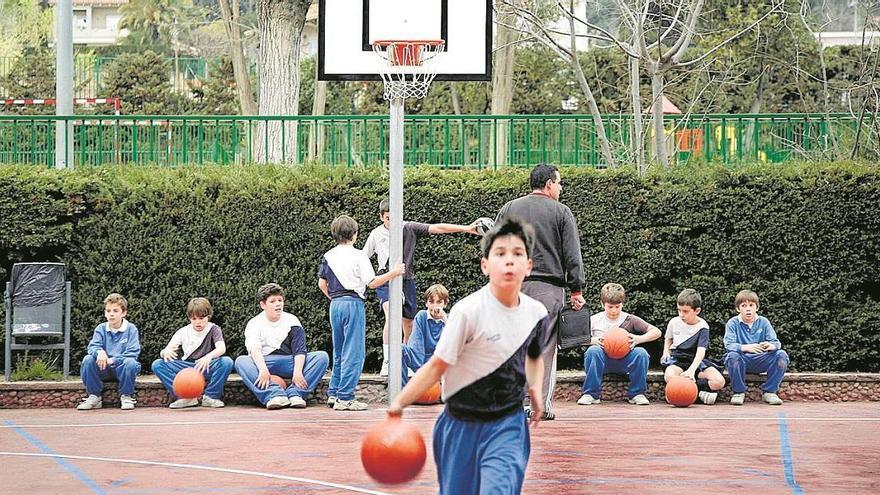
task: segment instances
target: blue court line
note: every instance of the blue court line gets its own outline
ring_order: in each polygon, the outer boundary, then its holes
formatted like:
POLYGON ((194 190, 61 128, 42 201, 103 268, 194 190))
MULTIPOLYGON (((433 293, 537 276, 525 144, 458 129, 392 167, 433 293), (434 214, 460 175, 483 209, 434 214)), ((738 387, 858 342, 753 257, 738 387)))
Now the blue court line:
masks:
MULTIPOLYGON (((106 493, 98 484, 82 471, 67 460, 63 458, 55 457, 54 461, 78 479, 84 484, 94 491, 95 494, 106 495, 106 493)), ((22 437, 45 454, 58 454, 37 438, 28 433, 25 429, 18 426, 11 420, 5 420, 4 423, 11 428, 22 437)))
POLYGON ((794 465, 792 455, 792 451, 789 436, 787 421, 784 413, 779 413, 779 428, 781 451, 782 456, 786 483, 790 486, 794 495, 803 495, 804 491, 796 482, 794 472, 794 465))

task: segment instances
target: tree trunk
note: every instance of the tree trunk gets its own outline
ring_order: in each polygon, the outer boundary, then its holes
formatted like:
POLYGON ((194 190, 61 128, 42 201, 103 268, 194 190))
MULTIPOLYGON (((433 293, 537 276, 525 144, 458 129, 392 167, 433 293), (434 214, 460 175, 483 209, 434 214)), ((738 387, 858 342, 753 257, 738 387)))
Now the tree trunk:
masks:
POLYGON ((666 145, 665 132, 663 120, 663 111, 662 107, 663 103, 664 89, 663 76, 659 69, 655 68, 651 70, 652 92, 653 104, 652 102, 653 115, 654 153, 655 159, 666 169, 669 164, 669 160, 666 145))
MULTIPOLYGON (((323 157, 324 141, 325 133, 322 121, 316 120, 312 126, 310 131, 309 160, 315 160, 322 161, 323 157)), ((327 81, 321 81, 317 79, 318 67, 316 63, 316 72, 315 85, 313 99, 312 116, 318 116, 325 115, 326 109, 327 81)))
MULTIPOLYGON (((644 150, 642 113, 640 95, 639 59, 634 57, 630 57, 630 74, 631 104, 633 115, 633 123, 632 150, 635 157, 638 176, 644 176, 646 172, 644 150)), ((635 50, 637 40, 634 40, 633 45, 635 50)))
POLYGON ((257 111, 256 103, 253 97, 253 93, 245 59, 240 29, 240 13, 239 0, 229 0, 219 0, 220 9, 222 14, 224 27, 229 44, 229 48, 240 106, 241 115, 255 115, 257 111))
MULTIPOLYGON (((310 0, 257 0, 256 7, 260 35, 259 66, 259 99, 258 110, 260 116, 289 116, 298 114, 300 79, 299 65, 302 35, 310 0)), ((297 126, 295 121, 267 121, 258 125, 255 147, 256 161, 278 163, 294 163, 298 162, 297 149, 297 126)))
MULTIPOLYGON (((502 3, 496 3, 497 12, 495 46, 496 51, 493 55, 493 73, 491 103, 490 111, 492 115, 508 115, 511 110, 513 94, 513 70, 515 59, 515 45, 520 35, 519 31, 506 27, 516 23, 517 17, 514 11, 502 3)), ((491 134, 493 141, 490 148, 490 162, 499 165, 506 165, 510 162, 507 155, 508 143, 508 121, 495 121, 496 131, 491 134)))

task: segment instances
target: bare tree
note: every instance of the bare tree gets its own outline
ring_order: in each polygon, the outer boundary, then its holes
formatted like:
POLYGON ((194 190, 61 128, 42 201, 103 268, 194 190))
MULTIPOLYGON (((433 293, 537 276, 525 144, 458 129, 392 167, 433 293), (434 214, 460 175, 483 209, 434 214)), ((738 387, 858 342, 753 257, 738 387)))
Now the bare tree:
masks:
MULTIPOLYGON (((514 27, 517 21, 516 10, 503 3, 498 3, 495 10, 496 20, 495 48, 493 55, 493 73, 491 103, 491 115, 508 115, 511 111, 513 95, 513 74, 515 59, 515 47, 521 36, 519 30, 514 27)), ((508 144, 507 140, 508 136, 506 126, 511 124, 505 121, 496 121, 497 131, 492 134, 493 138, 491 162, 505 166, 508 162, 507 150, 508 144)), ((520 5, 522 0, 513 0, 515 5, 520 5)))
MULTIPOLYGON (((300 79, 300 60, 302 33, 311 0, 256 0, 256 7, 260 37, 259 62, 259 95, 258 112, 262 116, 298 115, 300 79)), ((297 159, 298 139, 296 122, 270 120, 259 125, 255 143, 255 157, 258 161, 295 163, 297 159)))
POLYGON ((257 111, 256 103, 254 98, 247 66, 245 59, 240 26, 240 11, 239 0, 218 0, 225 32, 229 43, 229 50, 232 61, 234 76, 242 115, 254 115, 257 111))

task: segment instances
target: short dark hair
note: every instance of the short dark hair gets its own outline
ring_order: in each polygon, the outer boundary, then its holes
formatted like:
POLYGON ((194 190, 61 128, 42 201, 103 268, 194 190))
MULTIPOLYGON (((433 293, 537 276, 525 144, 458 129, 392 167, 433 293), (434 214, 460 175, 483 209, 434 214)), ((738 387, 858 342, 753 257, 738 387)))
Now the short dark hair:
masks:
POLYGON ((753 302, 758 308, 760 305, 758 294, 751 290, 745 289, 738 292, 735 297, 734 306, 735 309, 738 309, 740 305, 746 302, 753 302))
POLYGON ((534 190, 543 189, 548 179, 556 182, 558 170, 556 166, 546 163, 540 163, 533 168, 530 175, 530 187, 534 190))
POLYGON ((380 216, 385 213, 390 212, 390 202, 388 198, 384 198, 380 201, 379 206, 379 212, 380 216))
POLYGON ((531 259, 531 254, 533 246, 534 231, 530 224, 524 222, 514 215, 508 215, 500 219, 483 237, 481 243, 481 253, 484 258, 488 258, 493 244, 496 239, 500 237, 511 235, 518 237, 522 240, 525 246, 527 257, 531 259))
POLYGON ((332 237, 338 242, 352 241, 358 232, 358 224, 353 218, 347 215, 340 215, 332 221, 330 229, 332 237))
POLYGON ((284 290, 279 284, 275 283, 267 283, 258 288, 256 295, 258 302, 262 302, 267 301, 269 297, 273 296, 278 295, 284 296, 284 290))
POLYGON ((120 306, 121 310, 127 313, 128 309, 128 303, 125 297, 118 293, 110 293, 104 300, 104 305, 113 304, 120 306))
POLYGON ((677 305, 688 306, 695 310, 702 308, 702 298, 700 294, 696 290, 688 288, 681 291, 677 298, 677 305))

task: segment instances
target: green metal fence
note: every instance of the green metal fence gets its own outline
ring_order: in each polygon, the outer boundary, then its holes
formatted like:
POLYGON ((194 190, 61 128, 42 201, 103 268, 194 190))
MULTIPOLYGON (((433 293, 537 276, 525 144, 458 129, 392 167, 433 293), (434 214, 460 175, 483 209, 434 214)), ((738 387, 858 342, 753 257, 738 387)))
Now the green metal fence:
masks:
MULTIPOLYGON (((235 164, 258 162, 302 162, 308 160, 351 166, 381 166, 388 162, 388 118, 384 116, 282 116, 268 117, 236 116, 0 116, 0 163, 54 164, 54 136, 57 120, 68 122, 65 142, 73 151, 75 166, 129 163, 175 166, 212 163, 235 164)), ((605 166, 592 117, 585 115, 470 115, 466 116, 410 116, 406 118, 404 164, 456 168, 494 168, 502 166, 528 166, 544 161, 566 166, 605 166)), ((809 158, 850 149, 860 124, 850 114, 801 114, 668 116, 665 120, 666 145, 672 161, 707 160, 730 164, 744 162, 780 162, 793 158, 809 158)), ((632 119, 627 115, 607 115, 603 120, 617 160, 624 162, 631 161, 632 119)), ((879 152, 877 141, 880 124, 873 113, 862 119, 861 147, 868 155, 879 152)), ((651 143, 651 130, 645 138, 651 143)))

